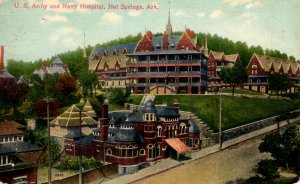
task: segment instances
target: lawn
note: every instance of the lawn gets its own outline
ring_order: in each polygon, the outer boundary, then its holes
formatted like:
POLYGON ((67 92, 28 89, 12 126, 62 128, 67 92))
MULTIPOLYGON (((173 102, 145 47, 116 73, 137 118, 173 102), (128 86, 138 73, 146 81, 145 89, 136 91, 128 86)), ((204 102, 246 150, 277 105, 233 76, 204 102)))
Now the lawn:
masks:
MULTIPOLYGON (((127 102, 131 104, 140 104, 141 101, 143 97, 143 95, 130 95, 132 96, 128 97, 127 102)), ((109 106, 109 111, 125 110, 127 110, 124 105, 122 106, 116 104, 110 103, 109 106)))
MULTIPOLYGON (((277 114, 284 113, 296 109, 300 109, 300 104, 291 101, 274 99, 249 98, 245 97, 223 96, 222 99, 222 128, 223 130, 232 128, 255 121, 273 116, 277 114)), ((168 103, 166 104, 171 105, 176 98, 180 103, 180 110, 189 111, 193 112, 215 131, 219 130, 218 129, 219 116, 220 100, 220 96, 198 96, 190 95, 192 96, 182 95, 164 95, 155 97, 156 104, 168 103)))
MULTIPOLYGON (((238 94, 251 95, 256 95, 263 96, 264 94, 262 93, 246 89, 236 88, 235 87, 234 94, 238 94)), ((220 89, 220 92, 223 93, 230 93, 231 95, 232 91, 232 88, 223 88, 225 89, 220 89)))

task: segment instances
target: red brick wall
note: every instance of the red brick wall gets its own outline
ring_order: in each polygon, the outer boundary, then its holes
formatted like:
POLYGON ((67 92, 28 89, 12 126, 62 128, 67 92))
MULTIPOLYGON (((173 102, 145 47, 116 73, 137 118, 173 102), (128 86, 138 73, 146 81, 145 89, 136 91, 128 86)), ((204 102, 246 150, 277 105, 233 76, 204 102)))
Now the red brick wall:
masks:
POLYGON ((257 66, 257 74, 255 75, 265 75, 265 72, 259 62, 257 58, 256 57, 255 55, 254 57, 252 57, 247 68, 247 71, 249 75, 252 75, 252 67, 255 63, 257 66))
POLYGON ((23 176, 27 176, 27 183, 37 183, 37 168, 35 167, 30 168, 22 169, 18 170, 10 171, 2 173, 1 171, 0 176, 0 181, 4 183, 10 183, 8 184, 14 183, 14 179, 12 178, 23 176))
POLYGON ((187 47, 189 51, 190 50, 197 50, 191 42, 189 38, 186 33, 183 33, 183 34, 178 44, 177 43, 177 48, 175 49, 179 50, 183 50, 182 49, 186 50, 187 47))
POLYGON ((145 50, 152 51, 154 50, 152 43, 151 39, 150 41, 149 39, 145 34, 144 36, 140 41, 137 46, 136 51, 136 52, 147 51, 145 50))

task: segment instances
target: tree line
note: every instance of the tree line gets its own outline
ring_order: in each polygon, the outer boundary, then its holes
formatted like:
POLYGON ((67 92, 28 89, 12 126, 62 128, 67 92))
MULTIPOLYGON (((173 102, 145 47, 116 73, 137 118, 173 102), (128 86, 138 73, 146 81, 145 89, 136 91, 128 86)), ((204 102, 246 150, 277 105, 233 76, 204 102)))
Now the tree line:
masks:
MULTIPOLYGON (((241 64, 246 67, 254 52, 260 55, 268 55, 268 56, 286 59, 295 60, 295 57, 279 51, 280 50, 264 49, 260 46, 248 46, 247 43, 239 41, 235 42, 227 38, 224 38, 215 34, 203 33, 197 33, 198 38, 198 42, 201 46, 205 46, 205 38, 207 41, 209 50, 224 52, 226 54, 232 54, 239 53, 241 60, 241 64)), ((83 48, 80 47, 75 50, 70 51, 59 54, 58 55, 63 62, 68 65, 70 71, 72 76, 78 77, 82 69, 88 70, 88 58, 83 58, 83 48)), ((7 68, 9 72, 17 78, 21 76, 25 76, 25 78, 29 78, 33 71, 42 67, 42 58, 35 61, 26 62, 22 60, 9 59, 7 63, 7 68)), ((89 45, 85 48, 87 56, 89 56, 94 48, 109 46, 126 43, 133 42, 138 42, 141 38, 143 34, 140 33, 134 36, 130 35, 124 38, 118 38, 114 40, 93 46, 89 45)), ((45 60, 46 64, 49 65, 53 60, 55 56, 54 56, 45 60)), ((183 32, 175 32, 174 35, 181 35, 183 32)), ((156 32, 155 36, 160 36, 162 35, 156 32)))

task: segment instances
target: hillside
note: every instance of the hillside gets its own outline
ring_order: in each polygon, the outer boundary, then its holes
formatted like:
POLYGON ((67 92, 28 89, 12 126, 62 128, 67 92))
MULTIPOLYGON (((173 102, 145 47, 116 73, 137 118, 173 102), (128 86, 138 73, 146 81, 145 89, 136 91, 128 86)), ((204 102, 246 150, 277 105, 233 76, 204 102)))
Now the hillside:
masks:
MULTIPOLYGON (((273 116, 279 114, 291 111, 300 108, 300 104, 295 102, 284 100, 261 98, 250 98, 244 97, 226 96, 222 96, 222 130, 228 129, 273 116)), ((219 116, 220 102, 220 97, 216 96, 172 95, 162 95, 160 96, 156 96, 155 100, 156 104, 166 103, 171 106, 172 106, 174 100, 178 100, 180 103, 180 110, 193 112, 195 114, 204 121, 204 123, 210 126, 214 131, 218 131, 219 116)), ((130 99, 134 98, 141 99, 141 96, 131 96, 130 99)), ((138 100, 131 100, 137 104, 138 100)))

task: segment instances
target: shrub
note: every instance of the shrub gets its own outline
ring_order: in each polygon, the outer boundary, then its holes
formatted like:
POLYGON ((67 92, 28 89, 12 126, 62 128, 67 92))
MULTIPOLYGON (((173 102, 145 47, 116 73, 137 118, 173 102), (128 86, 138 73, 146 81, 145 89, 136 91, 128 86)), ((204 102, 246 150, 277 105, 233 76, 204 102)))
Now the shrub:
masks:
POLYGON ((267 159, 265 160, 263 160, 259 162, 255 170, 257 174, 258 174, 267 179, 271 179, 277 177, 278 175, 278 171, 277 173, 278 167, 276 164, 275 160, 271 160, 267 159))
MULTIPOLYGON (((76 157, 74 158, 68 158, 60 162, 56 167, 58 169, 62 171, 69 170, 79 170, 80 157, 76 157)), ((102 165, 101 161, 97 160, 93 158, 88 158, 82 157, 81 166, 82 166, 84 170, 86 170, 94 168, 98 168, 102 166, 102 165)))

